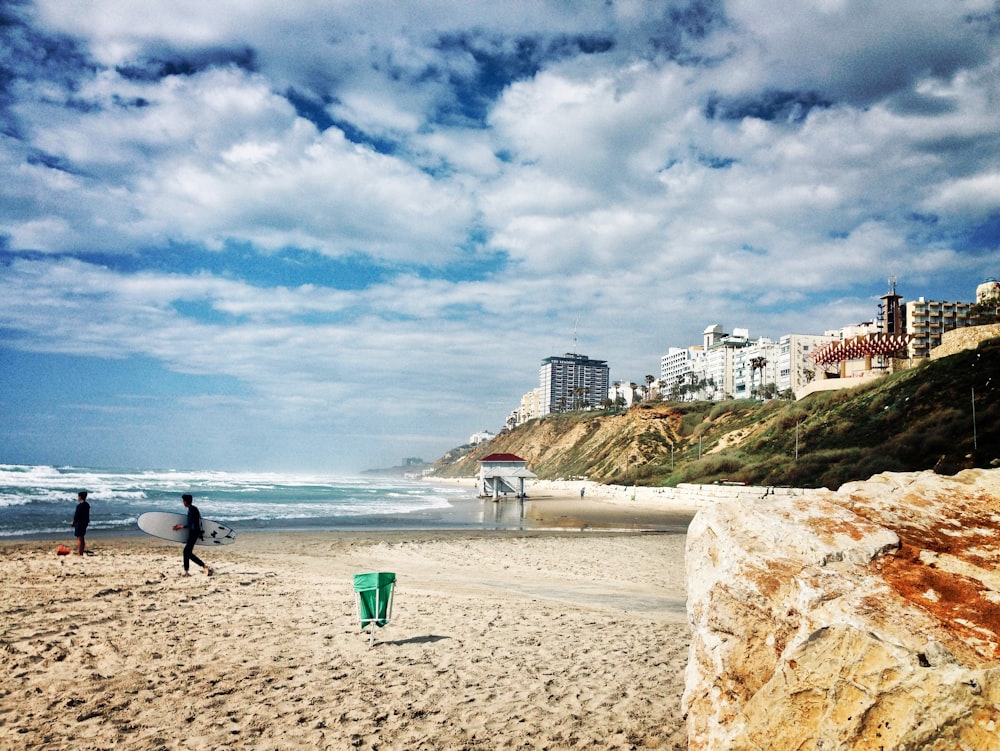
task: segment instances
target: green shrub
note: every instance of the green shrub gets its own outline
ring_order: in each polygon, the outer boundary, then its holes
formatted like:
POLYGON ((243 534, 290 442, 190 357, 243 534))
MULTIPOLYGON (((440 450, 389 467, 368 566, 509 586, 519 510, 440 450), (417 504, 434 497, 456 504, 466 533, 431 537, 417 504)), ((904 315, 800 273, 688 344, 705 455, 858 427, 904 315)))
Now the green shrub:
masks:
POLYGON ((708 417, 709 419, 714 420, 727 413, 731 410, 731 401, 723 401, 715 404, 709 412, 708 417))
POLYGON ((681 421, 680 430, 682 435, 692 435, 696 429, 703 424, 703 413, 692 412, 684 415, 681 421))
POLYGON ((701 459, 688 463, 683 469, 676 473, 681 477, 681 482, 708 482, 719 479, 738 479, 746 462, 746 457, 737 451, 731 450, 726 450, 705 456, 701 459))

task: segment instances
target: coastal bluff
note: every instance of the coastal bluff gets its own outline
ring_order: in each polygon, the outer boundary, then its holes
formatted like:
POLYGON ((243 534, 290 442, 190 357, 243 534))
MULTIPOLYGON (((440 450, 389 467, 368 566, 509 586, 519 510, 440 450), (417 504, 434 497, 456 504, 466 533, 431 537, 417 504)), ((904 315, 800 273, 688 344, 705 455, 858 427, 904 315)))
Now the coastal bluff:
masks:
POLYGON ((948 478, 931 472, 886 473, 830 491, 821 489, 759 497, 747 494, 700 508, 689 528, 686 553, 687 605, 692 634, 683 697, 690 751, 957 749, 1000 751, 1000 470, 970 469, 948 478))

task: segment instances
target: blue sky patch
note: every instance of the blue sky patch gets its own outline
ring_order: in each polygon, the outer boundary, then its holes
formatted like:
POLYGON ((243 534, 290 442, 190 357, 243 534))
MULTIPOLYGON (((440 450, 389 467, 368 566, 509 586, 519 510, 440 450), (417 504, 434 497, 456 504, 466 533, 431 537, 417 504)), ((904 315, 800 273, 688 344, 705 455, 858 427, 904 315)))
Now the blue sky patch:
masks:
POLYGON ((816 92, 799 92, 772 90, 752 96, 738 97, 725 97, 717 94, 710 97, 705 106, 705 115, 708 119, 739 120, 746 118, 754 118, 770 122, 777 121, 800 123, 806 119, 811 111, 816 108, 824 109, 832 106, 833 102, 816 92))
MULTIPOLYGON (((975 250, 993 251, 1000 250, 1000 214, 994 214, 988 219, 974 228, 967 236, 961 247, 975 250)), ((1000 267, 1000 260, 996 263, 1000 267)))

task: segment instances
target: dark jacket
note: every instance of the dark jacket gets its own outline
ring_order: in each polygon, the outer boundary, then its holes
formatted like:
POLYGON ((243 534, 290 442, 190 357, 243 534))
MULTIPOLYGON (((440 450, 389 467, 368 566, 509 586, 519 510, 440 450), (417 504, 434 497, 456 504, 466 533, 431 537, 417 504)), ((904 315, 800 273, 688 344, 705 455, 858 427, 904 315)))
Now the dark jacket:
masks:
POLYGON ((86 501, 78 502, 74 513, 73 526, 75 533, 79 536, 85 532, 89 524, 90 518, 90 504, 86 501))
POLYGON ((189 539, 202 539, 201 521, 200 510, 192 504, 188 508, 188 513, 186 527, 189 531, 189 539))

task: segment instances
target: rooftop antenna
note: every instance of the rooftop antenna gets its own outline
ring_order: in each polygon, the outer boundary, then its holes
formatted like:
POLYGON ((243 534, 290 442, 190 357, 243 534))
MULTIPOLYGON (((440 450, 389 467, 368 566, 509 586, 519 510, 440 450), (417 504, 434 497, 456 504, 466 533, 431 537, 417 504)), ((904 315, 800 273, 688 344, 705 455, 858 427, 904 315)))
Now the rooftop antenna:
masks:
POLYGON ((577 352, 577 330, 579 318, 577 317, 574 322, 573 347, 573 351, 575 355, 577 352))
POLYGON ((896 295, 896 284, 897 280, 896 276, 890 276, 888 280, 889 286, 889 295, 896 295))

